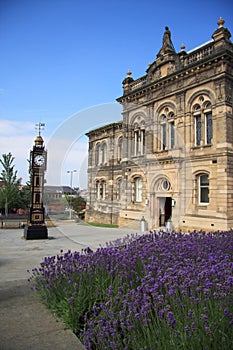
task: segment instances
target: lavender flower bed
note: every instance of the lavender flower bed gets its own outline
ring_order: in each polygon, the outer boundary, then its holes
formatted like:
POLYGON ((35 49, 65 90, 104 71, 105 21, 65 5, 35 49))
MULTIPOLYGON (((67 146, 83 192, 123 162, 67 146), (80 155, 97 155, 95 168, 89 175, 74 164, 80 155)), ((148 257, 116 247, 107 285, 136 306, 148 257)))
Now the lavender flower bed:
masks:
POLYGON ((45 303, 76 333, 87 349, 95 350, 100 349, 132 350, 179 349, 191 350, 204 349, 233 349, 232 327, 233 323, 233 231, 206 234, 205 232, 188 234, 155 232, 138 237, 133 235, 109 244, 105 247, 93 252, 88 248, 81 253, 69 251, 55 257, 45 258, 40 267, 33 269, 31 278, 45 303))

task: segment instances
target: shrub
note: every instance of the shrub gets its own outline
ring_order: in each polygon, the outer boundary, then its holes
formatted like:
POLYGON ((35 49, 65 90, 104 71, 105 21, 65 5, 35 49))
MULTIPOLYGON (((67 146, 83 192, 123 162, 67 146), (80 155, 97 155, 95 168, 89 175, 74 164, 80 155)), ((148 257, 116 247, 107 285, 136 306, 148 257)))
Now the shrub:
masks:
POLYGON ((69 251, 53 257, 45 258, 40 267, 32 270, 32 279, 43 300, 81 339, 87 349, 147 350, 160 349, 182 349, 186 350, 207 349, 215 350, 233 348, 232 332, 233 318, 233 300, 232 296, 233 278, 233 231, 212 233, 194 232, 190 234, 159 232, 152 232, 142 236, 132 235, 108 244, 94 252, 88 248, 79 253, 69 251))

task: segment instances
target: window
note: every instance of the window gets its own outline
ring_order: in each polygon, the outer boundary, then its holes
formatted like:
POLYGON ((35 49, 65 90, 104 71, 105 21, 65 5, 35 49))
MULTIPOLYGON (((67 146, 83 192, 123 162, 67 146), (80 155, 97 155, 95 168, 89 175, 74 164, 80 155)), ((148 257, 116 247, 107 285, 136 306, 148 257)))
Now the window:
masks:
POLYGON ((161 127, 162 144, 162 150, 165 150, 167 147, 167 137, 166 128, 166 124, 162 124, 161 127))
POLYGON ((102 144, 101 150, 102 156, 101 158, 102 164, 106 164, 107 160, 107 146, 105 142, 102 144))
POLYGON ((142 155, 145 153, 145 129, 142 129, 138 127, 134 131, 134 154, 135 156, 142 155))
POLYGON ((174 125, 174 121, 169 123, 169 127, 170 133, 169 132, 170 138, 170 149, 173 149, 175 144, 175 138, 174 125))
POLYGON ((211 145, 212 143, 213 134, 212 115, 212 106, 207 96, 202 95, 195 100, 199 101, 193 105, 194 125, 195 130, 194 133, 194 142, 195 146, 206 145, 211 145))
POLYGON ((198 146, 201 144, 202 128, 201 115, 197 115, 199 116, 195 116, 195 145, 198 146))
POLYGON ((118 162, 120 162, 122 158, 122 152, 123 140, 121 136, 118 140, 117 154, 117 158, 118 162))
POLYGON ((95 164, 98 165, 100 164, 100 145, 99 142, 96 146, 95 155, 95 164))
POLYGON ((170 184, 167 180, 163 180, 161 184, 161 187, 163 191, 168 191, 170 188, 170 184))
POLYGON ((163 109, 164 113, 160 116, 161 125, 160 123, 161 133, 161 150, 163 151, 169 149, 173 149, 175 146, 175 120, 174 122, 175 114, 167 107, 163 109))
POLYGON ((97 165, 106 164, 107 160, 107 146, 105 142, 101 144, 99 142, 96 146, 95 155, 95 164, 97 165))
POLYGON ((195 104, 193 108, 195 112, 196 111, 200 111, 201 110, 201 106, 199 104, 195 104))
POLYGON ((96 195, 97 199, 100 199, 100 183, 98 180, 96 183, 96 195))
POLYGON ((134 131, 134 154, 135 156, 138 155, 139 151, 139 130, 135 130, 137 131, 134 131))
POLYGON ((212 139, 213 135, 212 134, 212 114, 213 113, 209 112, 205 114, 206 124, 206 144, 210 144, 212 143, 212 139))
POLYGON ((105 199, 106 195, 106 183, 103 179, 102 181, 96 181, 96 195, 97 199, 105 199))
POLYGON ((121 200, 122 185, 122 179, 118 179, 117 182, 117 200, 121 200))
POLYGON ((102 199, 105 199, 106 197, 106 183, 104 180, 102 183, 102 199))
POLYGON ((144 154, 145 152, 145 131, 146 130, 142 129, 140 135, 141 133, 141 146, 140 144, 141 150, 141 154, 144 154))
POLYGON ((208 204, 209 202, 209 178, 208 174, 203 174, 199 175, 199 203, 202 204, 208 204))
POLYGON ((136 178, 135 181, 135 201, 138 202, 142 202, 142 178, 138 177, 140 178, 136 178))

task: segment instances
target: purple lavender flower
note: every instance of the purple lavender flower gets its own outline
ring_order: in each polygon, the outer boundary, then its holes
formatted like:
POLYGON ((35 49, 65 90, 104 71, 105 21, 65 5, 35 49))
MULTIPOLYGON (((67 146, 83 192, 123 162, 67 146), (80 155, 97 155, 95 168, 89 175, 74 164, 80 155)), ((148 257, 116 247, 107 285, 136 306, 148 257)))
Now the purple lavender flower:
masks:
POLYGON ((188 348, 191 343, 193 348, 212 348, 212 344, 218 344, 218 336, 224 334, 224 348, 233 348, 230 338, 230 329, 233 322, 232 307, 232 260, 233 232, 212 233, 194 232, 190 234, 157 232, 152 232, 146 235, 129 237, 93 251, 88 248, 79 253, 69 251, 60 255, 45 258, 40 267, 32 270, 33 281, 46 302, 64 316, 69 325, 83 341, 87 349, 122 349, 147 350, 163 348, 163 343, 175 344, 173 348, 179 348, 181 340, 185 342, 184 348, 188 348), (203 338, 206 342, 202 345, 203 338))
POLYGON ((167 313, 167 317, 168 321, 170 327, 174 328, 176 325, 176 320, 173 313, 170 311, 167 313))

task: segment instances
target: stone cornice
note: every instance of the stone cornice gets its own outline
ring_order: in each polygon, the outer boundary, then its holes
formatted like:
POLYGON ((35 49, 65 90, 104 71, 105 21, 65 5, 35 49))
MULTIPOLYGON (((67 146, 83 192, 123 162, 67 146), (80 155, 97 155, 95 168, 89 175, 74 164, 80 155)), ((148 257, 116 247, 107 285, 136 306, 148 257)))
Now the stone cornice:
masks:
POLYGON ((116 122, 108 124, 98 128, 94 129, 90 131, 85 134, 86 136, 90 137, 94 135, 98 135, 106 133, 109 133, 109 131, 114 130, 114 131, 117 130, 122 129, 122 121, 118 121, 120 122, 116 122))

